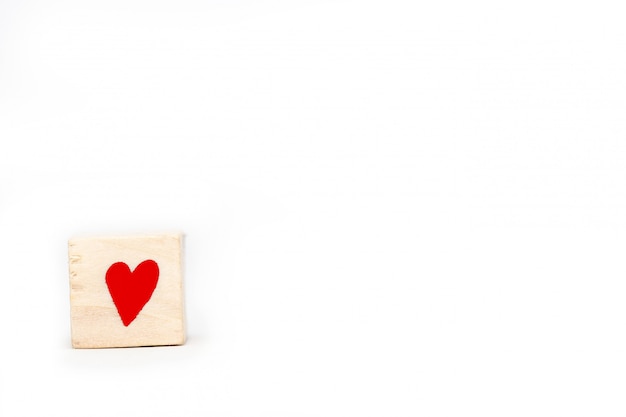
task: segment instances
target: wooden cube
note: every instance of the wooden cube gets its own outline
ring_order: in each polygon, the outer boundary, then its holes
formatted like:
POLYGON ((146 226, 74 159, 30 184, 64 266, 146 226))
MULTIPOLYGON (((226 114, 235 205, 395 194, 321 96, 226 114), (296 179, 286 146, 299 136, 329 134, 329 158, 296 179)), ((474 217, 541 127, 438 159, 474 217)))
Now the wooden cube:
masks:
POLYGON ((185 342, 182 276, 182 234, 161 235, 109 237, 75 238, 69 241, 70 305, 72 347, 77 348, 100 348, 169 345, 179 345, 185 342))

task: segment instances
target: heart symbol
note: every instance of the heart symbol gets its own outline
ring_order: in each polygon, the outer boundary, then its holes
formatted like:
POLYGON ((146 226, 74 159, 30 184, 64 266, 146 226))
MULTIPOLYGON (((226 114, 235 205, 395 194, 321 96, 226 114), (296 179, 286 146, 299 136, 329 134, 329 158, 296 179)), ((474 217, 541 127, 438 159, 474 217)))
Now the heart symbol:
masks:
POLYGON ((157 263, 152 260, 145 260, 138 265, 131 273, 129 266, 123 262, 118 262, 111 265, 107 270, 105 279, 111 296, 124 326, 129 326, 135 319, 145 305, 150 299, 156 287, 159 275, 159 269, 157 263))

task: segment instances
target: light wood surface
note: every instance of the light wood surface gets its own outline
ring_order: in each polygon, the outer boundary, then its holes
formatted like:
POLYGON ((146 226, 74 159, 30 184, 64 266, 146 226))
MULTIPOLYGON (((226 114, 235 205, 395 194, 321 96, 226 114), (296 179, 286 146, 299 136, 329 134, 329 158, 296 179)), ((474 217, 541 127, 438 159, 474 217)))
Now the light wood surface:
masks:
POLYGON ((69 241, 69 263, 72 347, 77 348, 100 348, 169 345, 179 345, 185 342, 182 265, 182 234, 165 234, 160 235, 75 238, 69 241), (132 272, 141 262, 149 259, 154 260, 159 266, 159 279, 151 297, 133 322, 126 327, 122 322, 105 281, 105 276, 109 267, 116 262, 125 262, 132 272))

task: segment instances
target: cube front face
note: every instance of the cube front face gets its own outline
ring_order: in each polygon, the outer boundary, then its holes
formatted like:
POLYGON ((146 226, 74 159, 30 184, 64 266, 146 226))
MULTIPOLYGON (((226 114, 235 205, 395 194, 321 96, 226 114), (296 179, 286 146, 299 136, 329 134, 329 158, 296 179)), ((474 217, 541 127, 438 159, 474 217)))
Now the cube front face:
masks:
POLYGON ((98 348, 173 345, 183 344, 185 340, 182 276, 182 235, 168 235, 82 238, 70 239, 69 244, 70 293, 72 347, 77 348, 98 348))

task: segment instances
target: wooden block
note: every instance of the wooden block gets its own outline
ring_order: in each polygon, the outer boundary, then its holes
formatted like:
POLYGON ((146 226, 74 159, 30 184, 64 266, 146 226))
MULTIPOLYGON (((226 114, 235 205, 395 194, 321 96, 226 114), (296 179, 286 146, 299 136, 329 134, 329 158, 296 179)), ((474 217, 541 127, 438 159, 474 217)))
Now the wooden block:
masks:
POLYGON ((74 238, 69 241, 69 262, 72 347, 77 348, 100 348, 169 345, 179 345, 185 342, 182 276, 182 236, 178 234, 160 235, 116 237, 74 238))

